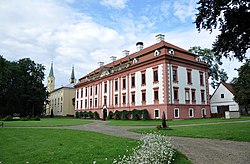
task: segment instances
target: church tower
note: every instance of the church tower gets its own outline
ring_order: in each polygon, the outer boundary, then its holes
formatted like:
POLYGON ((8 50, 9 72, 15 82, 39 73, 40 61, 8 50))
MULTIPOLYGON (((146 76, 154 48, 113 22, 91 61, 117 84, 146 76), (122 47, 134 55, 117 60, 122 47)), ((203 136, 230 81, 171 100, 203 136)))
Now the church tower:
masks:
POLYGON ((74 71, 74 65, 72 68, 71 76, 69 80, 70 84, 75 84, 76 82, 74 71))
POLYGON ((53 63, 52 61, 49 75, 47 79, 48 79, 48 83, 47 88, 48 92, 52 92, 54 90, 55 86, 55 79, 53 71, 53 63))

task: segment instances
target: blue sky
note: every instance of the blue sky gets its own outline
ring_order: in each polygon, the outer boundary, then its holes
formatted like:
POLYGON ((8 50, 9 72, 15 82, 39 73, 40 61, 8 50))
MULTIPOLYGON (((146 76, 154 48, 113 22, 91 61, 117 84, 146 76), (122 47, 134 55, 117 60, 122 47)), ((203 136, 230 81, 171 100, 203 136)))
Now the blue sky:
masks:
MULTIPOLYGON (((68 84, 72 67, 74 64, 76 77, 78 79, 98 67, 98 62, 103 60, 106 64, 111 61, 110 56, 122 57, 122 51, 126 49, 132 53, 136 51, 135 43, 139 41, 143 41, 145 47, 152 45, 156 42, 155 35, 161 33, 165 35, 165 41, 176 45, 185 49, 195 46, 210 48, 218 32, 216 29, 213 33, 206 31, 198 33, 193 23, 195 18, 196 8, 196 0, 42 0, 14 0, 0 1, 0 2, 0 54, 9 60, 16 60, 27 57, 46 66, 46 77, 48 76, 50 65, 53 60, 54 66, 54 73, 56 77, 56 87, 68 84)), ((235 60, 229 61, 225 59, 223 67, 229 74, 229 80, 238 75, 234 69, 242 65, 235 60)))

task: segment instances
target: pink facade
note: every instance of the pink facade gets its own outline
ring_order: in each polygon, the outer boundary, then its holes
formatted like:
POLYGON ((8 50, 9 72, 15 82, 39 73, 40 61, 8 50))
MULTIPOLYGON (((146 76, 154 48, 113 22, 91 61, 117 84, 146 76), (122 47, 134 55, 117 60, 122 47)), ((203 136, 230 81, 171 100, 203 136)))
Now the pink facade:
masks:
POLYGON ((207 65, 196 60, 196 55, 193 54, 185 50, 161 40, 161 41, 151 46, 134 53, 126 56, 121 59, 112 62, 97 69, 85 76, 81 78, 75 86, 76 90, 75 108, 75 112, 82 111, 97 111, 102 119, 104 109, 115 112, 117 110, 121 111, 124 110, 131 111, 135 109, 139 110, 148 109, 150 119, 160 119, 164 110, 167 119, 180 119, 195 118, 210 117, 210 110, 208 86, 208 69, 207 65))

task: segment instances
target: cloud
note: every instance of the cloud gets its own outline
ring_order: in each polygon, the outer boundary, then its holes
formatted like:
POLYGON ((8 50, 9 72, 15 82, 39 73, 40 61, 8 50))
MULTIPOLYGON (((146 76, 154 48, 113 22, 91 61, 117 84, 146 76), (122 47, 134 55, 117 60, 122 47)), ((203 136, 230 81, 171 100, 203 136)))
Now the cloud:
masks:
POLYGON ((100 4, 108 7, 111 7, 117 9, 122 9, 126 7, 127 0, 103 0, 99 3, 102 3, 100 4))
POLYGON ((173 6, 174 14, 181 22, 185 22, 188 17, 193 17, 196 11, 195 12, 196 1, 194 0, 185 1, 181 0, 175 0, 173 6))

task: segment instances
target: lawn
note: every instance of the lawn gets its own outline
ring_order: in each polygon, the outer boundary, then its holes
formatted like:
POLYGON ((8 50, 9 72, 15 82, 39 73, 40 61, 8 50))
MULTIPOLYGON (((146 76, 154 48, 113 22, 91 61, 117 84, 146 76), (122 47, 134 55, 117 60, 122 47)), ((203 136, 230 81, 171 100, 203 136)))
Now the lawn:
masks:
MULTIPOLYGON (((30 163, 66 163, 64 164, 73 163, 77 163, 92 164, 94 160, 97 163, 112 163, 113 159, 117 159, 119 155, 128 155, 131 151, 126 150, 130 150, 138 145, 138 141, 136 140, 111 136, 93 132, 61 129, 37 129, 21 128, 23 129, 13 128, 10 129, 6 128, 0 128, 0 162, 5 164, 26 163, 27 161, 30 163)), ((176 164, 181 163, 191 163, 181 153, 177 152, 176 164)))
POLYGON ((41 120, 39 121, 1 121, 4 122, 4 126, 20 127, 21 126, 30 127, 35 126, 33 127, 40 126, 44 127, 55 126, 68 126, 81 125, 86 124, 91 122, 91 120, 76 119, 72 118, 41 118, 41 120))
MULTIPOLYGON (((178 125, 195 124, 213 123, 220 122, 230 122, 239 121, 250 120, 250 117, 240 117, 242 118, 234 119, 227 119, 215 118, 197 119, 178 120, 175 120, 167 121, 167 125, 178 125)), ((108 120, 107 123, 107 125, 120 126, 154 126, 161 125, 162 121, 160 120, 145 120, 147 121, 139 120, 135 121, 131 120, 108 120)))
POLYGON ((129 130, 134 132, 143 133, 149 133, 158 132, 165 135, 172 136, 188 137, 199 138, 204 138, 217 139, 226 140, 245 141, 250 142, 250 122, 243 122, 239 123, 235 122, 236 123, 224 124, 203 125, 192 126, 188 126, 172 127, 172 130, 159 130, 155 128, 139 129, 135 129, 129 130))

